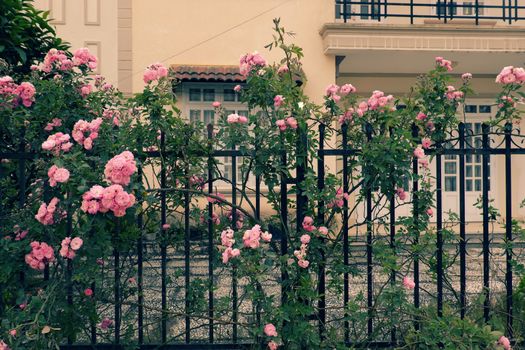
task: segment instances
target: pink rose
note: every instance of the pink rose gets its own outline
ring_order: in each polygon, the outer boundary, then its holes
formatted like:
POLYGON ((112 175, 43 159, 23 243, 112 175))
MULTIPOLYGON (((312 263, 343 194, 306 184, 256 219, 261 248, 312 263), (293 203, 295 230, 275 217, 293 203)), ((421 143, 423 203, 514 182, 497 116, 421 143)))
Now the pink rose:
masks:
POLYGON ((287 128, 286 121, 281 119, 276 121, 276 125, 280 130, 281 131, 285 131, 287 128))
POLYGON ((498 341, 498 345, 499 344, 503 346, 505 350, 511 350, 511 346, 510 341, 507 337, 503 336, 501 336, 498 341))
POLYGON ((425 153, 422 147, 420 146, 418 146, 418 147, 414 149, 413 154, 416 158, 420 159, 424 157, 425 155, 425 153))
POLYGON ((309 244, 311 238, 310 235, 306 234, 303 234, 300 238, 301 243, 304 244, 309 244))
POLYGON ((403 279, 403 285, 405 288, 410 290, 415 288, 415 283, 412 279, 407 276, 406 275, 403 279))
POLYGON ((310 261, 306 260, 300 259, 302 260, 298 260, 298 264, 300 267, 305 269, 308 268, 309 264, 309 262, 310 261))
POLYGON ((214 101, 212 104, 213 107, 215 108, 219 108, 221 106, 221 102, 217 101, 214 101))
POLYGON ((264 326, 264 332, 267 336, 272 337, 277 337, 278 335, 276 328, 273 324, 269 323, 264 326))
POLYGON ((289 127, 293 129, 297 129, 298 125, 297 120, 293 117, 289 117, 287 118, 286 119, 286 123, 289 127))
POLYGON ((422 147, 425 149, 429 149, 431 145, 431 140, 428 138, 423 138, 422 141, 422 147))
POLYGON ((274 105, 277 109, 279 107, 283 104, 284 100, 284 97, 281 95, 276 95, 274 98, 274 105))
POLYGON ((328 233, 329 232, 327 227, 323 226, 322 226, 318 228, 319 233, 326 236, 328 233))
POLYGON ((72 239, 70 243, 71 249, 76 250, 80 249, 83 244, 83 240, 81 238, 77 237, 76 237, 72 239))
POLYGON ((86 288, 84 291, 84 295, 90 297, 93 295, 93 290, 90 288, 86 288))
POLYGON ((278 348, 278 346, 276 342, 272 341, 271 340, 268 344, 268 349, 271 350, 277 350, 278 348))
POLYGON ((402 188, 397 188, 396 192, 399 197, 400 200, 405 200, 407 195, 406 194, 405 190, 402 188))

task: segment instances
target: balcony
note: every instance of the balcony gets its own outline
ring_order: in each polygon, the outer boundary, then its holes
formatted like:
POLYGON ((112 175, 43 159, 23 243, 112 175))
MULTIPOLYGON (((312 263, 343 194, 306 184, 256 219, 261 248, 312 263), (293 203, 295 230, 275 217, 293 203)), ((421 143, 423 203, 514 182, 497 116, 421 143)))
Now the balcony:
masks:
POLYGON ((477 25, 484 24, 492 25, 497 24, 517 24, 525 25, 525 6, 518 4, 520 0, 470 0, 462 1, 440 0, 436 1, 428 0, 399 0, 395 1, 381 0, 335 0, 335 17, 337 22, 381 22, 403 24, 433 24, 440 23, 473 24, 477 25))

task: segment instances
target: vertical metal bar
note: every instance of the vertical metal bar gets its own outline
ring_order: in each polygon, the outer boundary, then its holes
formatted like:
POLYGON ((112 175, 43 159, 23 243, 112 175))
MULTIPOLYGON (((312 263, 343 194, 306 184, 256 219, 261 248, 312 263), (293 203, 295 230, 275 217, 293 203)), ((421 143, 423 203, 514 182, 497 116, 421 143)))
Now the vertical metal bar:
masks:
POLYGON ((161 238, 161 308, 162 312, 161 321, 161 342, 166 344, 167 336, 167 249, 166 244, 167 240, 166 235, 166 231, 163 227, 166 222, 166 190, 165 192, 166 184, 166 166, 164 157, 165 151, 165 135, 163 131, 161 131, 160 148, 161 149, 160 156, 161 168, 160 177, 160 187, 161 215, 160 230, 159 230, 161 238))
POLYGON ((307 207, 307 198, 301 188, 304 182, 305 178, 306 167, 307 161, 307 136, 305 131, 301 126, 297 130, 297 139, 296 148, 297 152, 296 157, 296 189, 297 211, 296 218, 297 216, 296 228, 298 235, 302 230, 302 222, 304 218, 307 207))
POLYGON ((114 298, 115 302, 114 306, 115 328, 114 330, 115 344, 120 344, 120 332, 121 320, 120 279, 120 260, 119 243, 121 228, 121 223, 120 219, 117 219, 113 242, 114 273, 114 298))
POLYGON ((414 0, 410 0, 410 24, 414 24, 414 0))
MULTIPOLYGON (((318 273, 318 292, 319 298, 318 302, 319 316, 319 334, 322 341, 325 337, 326 309, 325 284, 325 255, 323 247, 324 247, 324 238, 321 238, 319 251, 320 255, 320 259, 318 273)), ((318 175, 318 190, 321 194, 324 190, 325 184, 325 162, 324 155, 325 129, 325 124, 319 124, 319 147, 317 177, 318 175)), ((324 207, 325 205, 324 200, 320 199, 318 203, 318 222, 320 226, 324 225, 325 218, 324 207)))
MULTIPOLYGON (((414 245, 416 248, 414 254, 414 281, 415 285, 414 292, 414 305, 416 309, 419 309, 420 303, 420 284, 419 261, 419 251, 418 247, 419 243, 419 197, 418 193, 419 189, 419 172, 418 159, 413 156, 412 163, 413 181, 412 185, 413 199, 413 212, 415 233, 414 240, 414 245)), ((419 132, 417 125, 412 125, 412 137, 417 140, 419 132)), ((415 329, 419 331, 419 322, 416 318, 415 325, 415 329)))
MULTIPOLYGON (((185 182, 184 201, 184 252, 185 280, 184 284, 185 290, 185 342, 189 343, 191 339, 191 327, 190 310, 191 306, 190 301, 190 285, 191 281, 190 276, 190 220, 190 176, 189 161, 185 158, 184 171, 185 182)), ((190 135, 186 135, 187 142, 189 142, 190 135)))
POLYGON ((441 4, 441 0, 438 0, 436 6, 436 10, 438 19, 441 19, 441 13, 442 9, 441 4))
MULTIPOLYGON (((213 290, 214 286, 213 261, 214 249, 213 239, 214 235, 213 210, 213 203, 208 202, 208 278, 209 282, 208 289, 208 312, 209 322, 208 329, 209 342, 214 343, 214 294, 213 290)), ((213 164, 214 160, 211 154, 213 147, 212 141, 213 135, 213 124, 207 124, 207 136, 208 138, 210 155, 208 159, 208 173, 207 177, 208 183, 208 193, 213 194, 213 164)))
POLYGON ((444 13, 444 23, 447 23, 447 18, 448 10, 447 6, 448 8, 447 0, 443 0, 444 7, 443 5, 444 13))
POLYGON ((490 270, 489 268, 490 260, 489 219, 489 180, 488 176, 489 170, 489 153, 490 149, 488 133, 489 131, 489 127, 485 122, 482 126, 482 145, 483 149, 482 160, 482 198, 483 220, 483 283, 485 299, 484 302, 484 320, 488 323, 490 316, 490 284, 489 276, 490 270))
MULTIPOLYGON (((67 287, 67 303, 69 308, 68 312, 71 313, 73 312, 73 285, 72 278, 73 268, 73 264, 71 259, 67 259, 66 269, 67 269, 66 273, 67 287)), ((66 233, 67 237, 71 237, 72 233, 72 214, 71 205, 69 204, 67 205, 66 220, 66 233)), ((67 345, 73 345, 73 339, 68 334, 67 345)), ((68 200, 70 200, 70 195, 68 192, 68 200)))
POLYGON ((20 156, 18 164, 18 177, 19 197, 18 204, 19 208, 23 208, 25 203, 26 195, 26 178, 25 174, 26 160, 24 156, 25 148, 24 137, 25 133, 22 132, 21 140, 19 146, 19 151, 21 156, 20 156))
POLYGON ((343 13, 344 23, 347 23, 348 16, 347 9, 347 4, 348 0, 343 0, 343 13))
MULTIPOLYGON (((367 326, 367 333, 369 340, 372 335, 373 329, 373 321, 372 317, 373 309, 373 253, 372 239, 373 237, 372 208, 372 182, 366 183, 366 210, 367 232, 367 247, 366 251, 367 255, 367 310, 368 315, 367 326)), ((367 141, 370 142, 372 138, 372 127, 368 122, 366 125, 366 131, 367 141)))
POLYGON ((509 24, 512 24, 512 0, 508 0, 508 12, 509 24))
POLYGON ((437 150, 435 158, 436 164, 436 209, 437 213, 436 222, 437 233, 436 238, 436 247, 437 269, 437 311, 438 317, 442 317, 443 311, 443 248, 442 225, 442 161, 441 157, 442 145, 439 141, 436 145, 436 150, 437 150))
POLYGON ((478 25, 479 25, 479 0, 475 0, 475 24, 478 25))
MULTIPOLYGON (((43 198, 45 203, 47 203, 49 202, 51 198, 50 193, 50 186, 49 186, 47 181, 44 181, 44 187, 43 198)), ((45 264, 44 273, 44 281, 49 281, 49 263, 46 262, 45 264)), ((1 199, 1 195, 0 197, 1 199)))
POLYGON ((459 225, 460 233, 460 240, 459 244, 460 254, 460 313, 462 320, 465 316, 466 312, 466 229, 465 206, 465 152, 465 123, 459 123, 459 146, 460 150, 459 159, 459 217, 460 221, 459 225))
MULTIPOLYGON (((238 338, 238 292, 237 288, 238 283, 237 278, 237 267, 238 266, 234 265, 232 271, 232 301, 233 311, 232 315, 233 327, 233 342, 237 344, 238 338)), ((237 157, 234 155, 232 155, 232 227, 237 228, 237 157)), ((236 150, 235 144, 232 148, 232 150, 236 150)))
MULTIPOLYGON (((258 170, 257 170, 255 176, 255 219, 260 221, 261 207, 261 195, 260 191, 261 181, 261 177, 258 170)), ((255 304, 256 322, 257 327, 261 327, 261 303, 259 299, 257 299, 255 304)), ((256 142, 255 147, 255 152, 254 156, 255 162, 255 169, 260 169, 259 168, 258 156, 259 152, 259 142, 256 142)), ((264 294, 261 284, 257 280, 256 287, 259 296, 264 294)), ((259 140, 261 134, 257 132, 258 129, 256 128, 256 135, 255 133, 256 140, 259 140)), ((259 334, 257 337, 257 343, 261 343, 261 337, 259 334)))
POLYGON ((518 0, 515 0, 514 3, 514 21, 517 22, 518 20, 518 0))
MULTIPOLYGON (((25 151, 25 129, 22 129, 20 139, 18 150, 20 154, 18 165, 18 183, 19 191, 18 206, 21 210, 24 207, 26 198, 26 177, 25 170, 26 166, 25 151)), ((20 283, 25 287, 25 272, 20 270, 19 277, 20 283)))
POLYGON ((505 188, 506 196, 505 200, 506 210, 505 218, 506 241, 507 246, 506 253, 506 311, 507 315, 506 326, 507 334, 512 340, 513 336, 513 303, 512 296, 513 290, 512 251, 513 236, 512 227, 512 174, 511 149, 511 142, 512 124, 508 122, 505 126, 505 172, 506 184, 505 188))
POLYGON ((506 21, 506 0, 502 0, 502 13, 503 21, 506 21))
MULTIPOLYGON (((288 240, 287 236, 288 232, 288 203, 287 198, 288 194, 287 183, 288 182, 286 169, 287 165, 287 156, 283 137, 281 134, 281 169, 283 169, 280 175, 280 209, 281 231, 281 256, 286 256, 288 253, 288 240)), ((283 266, 281 273, 281 305, 285 305, 287 301, 287 297, 288 289, 287 285, 288 275, 285 268, 283 266)), ((285 326, 286 321, 282 322, 285 326)))
MULTIPOLYGON (((347 310, 349 299, 349 276, 347 268, 349 264, 349 240, 348 236, 349 226, 349 220, 348 201, 347 196, 342 197, 344 201, 343 214, 343 262, 345 267, 344 276, 344 286, 343 295, 344 315, 345 319, 344 324, 345 345, 350 342, 350 331, 348 318, 349 316, 347 310)), ((349 180, 348 157, 346 153, 348 149, 348 124, 343 124, 341 129, 342 135, 342 147, 344 152, 343 159, 343 193, 348 193, 349 189, 349 180)))
MULTIPOLYGON (((90 321, 90 341, 91 345, 95 345, 97 342, 97 327, 95 322, 94 321, 90 321)), ((95 282, 94 282, 92 283, 91 284, 91 288, 93 292, 92 298, 94 306, 95 308, 96 306, 96 300, 97 292, 95 282)))
MULTIPOLYGON (((391 251, 395 259, 397 260, 397 256, 395 244, 396 226, 396 202, 395 204, 396 184, 394 180, 393 182, 392 192, 389 201, 390 201, 389 218, 389 225, 390 241, 389 243, 391 251)), ((395 324, 391 330, 390 338, 392 345, 396 345, 396 329, 395 324)), ((395 288, 396 272, 395 268, 392 268, 391 272, 390 277, 391 286, 395 288)), ((393 135, 393 131, 394 130, 390 129, 390 134, 392 138, 393 135)))
MULTIPOLYGON (((138 321, 138 341, 139 345, 142 345, 144 341, 144 314, 143 279, 143 205, 142 190, 139 190, 137 194, 137 200, 139 211, 137 218, 137 224, 139 231, 139 237, 137 243, 137 270, 138 278, 137 283, 138 291, 137 295, 138 321)), ((137 177, 139 182, 139 188, 142 189, 143 177, 143 170, 141 165, 139 165, 137 173, 137 177)))

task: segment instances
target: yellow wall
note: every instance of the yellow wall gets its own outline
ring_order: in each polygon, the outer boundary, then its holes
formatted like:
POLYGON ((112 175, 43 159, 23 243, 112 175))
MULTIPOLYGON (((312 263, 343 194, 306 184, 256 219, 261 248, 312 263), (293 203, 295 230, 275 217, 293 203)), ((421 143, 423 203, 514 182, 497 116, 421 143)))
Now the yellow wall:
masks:
POLYGON ((149 64, 158 61, 167 65, 174 64, 238 64, 240 56, 246 52, 259 51, 270 61, 281 59, 280 52, 268 53, 264 46, 272 41, 272 18, 281 17, 281 23, 287 29, 297 33, 293 41, 305 50, 304 68, 309 80, 305 90, 319 101, 325 86, 334 81, 335 73, 334 58, 323 55, 322 42, 319 32, 323 23, 333 21, 333 6, 331 0, 268 0, 264 1, 248 0, 226 0, 222 1, 208 0, 195 1, 189 0, 161 0, 153 1, 133 0, 133 47, 135 48, 133 58, 133 70, 137 73, 133 81, 133 89, 138 92, 143 86, 141 71, 149 64))

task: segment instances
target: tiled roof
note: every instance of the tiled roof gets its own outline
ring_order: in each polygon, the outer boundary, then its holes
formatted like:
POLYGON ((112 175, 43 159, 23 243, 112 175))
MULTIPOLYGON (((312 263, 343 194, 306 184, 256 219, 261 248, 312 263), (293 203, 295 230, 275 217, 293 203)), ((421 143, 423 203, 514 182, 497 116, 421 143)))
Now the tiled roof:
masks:
POLYGON ((245 82, 245 78, 239 73, 239 67, 232 65, 170 65, 177 79, 181 81, 213 81, 236 82, 245 82))

